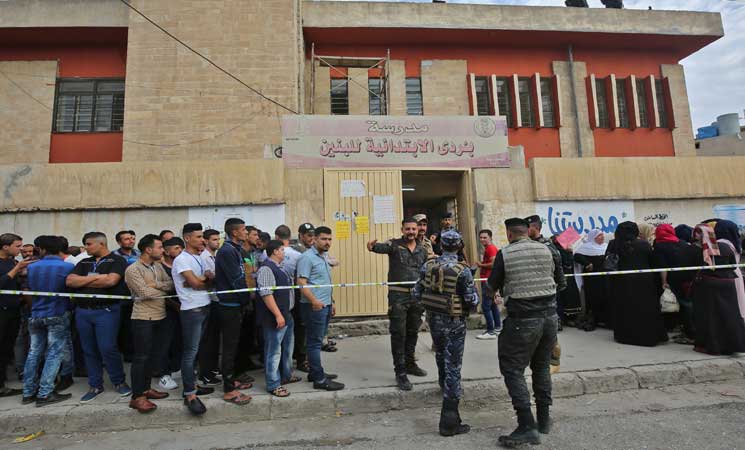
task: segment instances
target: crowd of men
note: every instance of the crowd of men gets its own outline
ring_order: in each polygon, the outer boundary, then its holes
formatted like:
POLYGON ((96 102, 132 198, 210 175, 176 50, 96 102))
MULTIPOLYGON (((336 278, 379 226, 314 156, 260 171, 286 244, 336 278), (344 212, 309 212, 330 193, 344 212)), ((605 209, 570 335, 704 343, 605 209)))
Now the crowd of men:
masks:
MULTIPOLYGON (((183 404, 195 416, 207 412, 200 397, 214 392, 213 386, 223 384, 223 401, 246 406, 252 398, 244 392, 256 381, 247 372, 263 365, 267 391, 278 398, 291 395, 286 386, 303 381, 292 369, 306 372, 315 389, 334 391, 345 388, 335 374, 324 372, 321 350, 335 351, 331 343, 324 343, 331 317, 335 315, 332 284, 331 229, 306 223, 299 227, 298 246, 290 246, 291 231, 285 224, 276 228, 274 238, 234 217, 225 222, 223 244, 217 230, 203 230, 199 223, 184 224, 180 238, 168 230, 138 238, 131 229, 115 234, 118 249, 111 251, 105 234, 93 231, 82 236, 83 249, 72 248, 62 236, 40 236, 27 248, 19 235, 0 234, 0 290, 29 290, 31 295, 0 294, 0 367, 6 368, 14 353, 24 389, 5 387, 5 370, 0 370, 0 397, 21 395, 21 403, 42 406, 68 400, 74 374, 87 376, 89 388, 80 402, 91 402, 104 391, 103 374, 104 367, 115 390, 123 398, 132 397, 128 406, 142 413, 152 412, 176 385, 171 373, 181 370, 183 404), (131 361, 131 388, 126 382, 123 361, 131 361), (157 377, 157 390, 150 382, 157 377)), ((424 312, 430 329, 443 399, 439 430, 444 437, 469 432, 459 413, 461 367, 466 335, 466 318, 479 302, 472 269, 467 263, 461 235, 454 229, 451 216, 444 218, 439 235, 427 237, 427 217, 421 214, 402 221, 401 236, 385 242, 369 241, 366 249, 389 257, 388 291, 391 346, 395 379, 400 390, 412 390, 408 376, 427 376, 416 363, 415 350, 424 312)), ((489 339, 499 331, 500 316, 492 293, 500 290, 511 297, 509 328, 505 326, 500 344, 500 366, 518 414, 520 427, 502 443, 509 445, 538 441, 523 373, 531 365, 538 408, 539 430, 548 433, 548 407, 552 401, 548 362, 556 341, 556 291, 565 280, 548 245, 528 239, 529 222, 521 218, 505 222, 511 244, 497 254, 488 229, 479 235, 486 250, 480 267, 489 280, 483 284, 485 311, 492 311, 492 321, 482 338, 489 339), (529 337, 522 332, 520 321, 543 321, 529 337), (518 272, 527 264, 534 268, 528 278, 518 272)))

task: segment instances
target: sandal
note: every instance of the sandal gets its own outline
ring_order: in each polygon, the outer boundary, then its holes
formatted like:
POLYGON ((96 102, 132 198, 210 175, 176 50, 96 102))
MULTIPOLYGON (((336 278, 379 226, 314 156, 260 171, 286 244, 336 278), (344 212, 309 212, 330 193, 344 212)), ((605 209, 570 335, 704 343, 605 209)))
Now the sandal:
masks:
POLYGON ((235 380, 233 383, 234 388, 237 390, 246 390, 252 388, 253 384, 248 382, 243 382, 239 380, 235 380))
MULTIPOLYGON (((232 403, 240 406, 248 404, 252 400, 251 396, 238 392, 238 394, 227 397, 223 396, 223 400, 229 403, 232 403)), ((233 393, 231 391, 228 395, 233 393)), ((235 392, 237 391, 232 391, 235 392)))
POLYGON ((287 380, 283 381, 283 384, 291 384, 296 383, 302 381, 302 378, 301 378, 297 376, 292 376, 287 380))
POLYGON ((322 346, 322 350, 328 352, 335 352, 339 350, 334 346, 329 344, 328 344, 326 344, 322 346))
POLYGON ((285 387, 281 386, 269 392, 274 396, 282 398, 287 397, 291 394, 290 393, 285 387))

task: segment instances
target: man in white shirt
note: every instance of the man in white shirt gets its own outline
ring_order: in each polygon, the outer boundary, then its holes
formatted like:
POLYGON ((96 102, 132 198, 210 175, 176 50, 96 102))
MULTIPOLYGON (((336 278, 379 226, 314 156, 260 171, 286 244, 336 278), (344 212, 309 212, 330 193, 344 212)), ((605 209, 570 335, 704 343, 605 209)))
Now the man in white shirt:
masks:
MULTIPOLYGON (((200 350, 198 354, 199 370, 198 384, 210 386, 219 385, 222 381, 219 375, 220 337, 219 301, 216 294, 210 293, 209 315, 200 344, 200 350)), ((215 274, 215 255, 220 246, 220 232, 213 229, 204 230, 203 236, 205 247, 200 256, 206 273, 215 274)))
POLYGON ((204 248, 202 225, 198 223, 189 223, 183 226, 183 237, 186 247, 184 251, 174 260, 172 271, 175 289, 181 303, 180 320, 181 318, 183 349, 181 367, 184 403, 192 414, 199 415, 206 413, 206 408, 197 395, 207 395, 215 390, 211 388, 197 388, 194 370, 194 365, 205 323, 208 319, 211 300, 208 292, 214 273, 207 272, 200 256, 204 248))

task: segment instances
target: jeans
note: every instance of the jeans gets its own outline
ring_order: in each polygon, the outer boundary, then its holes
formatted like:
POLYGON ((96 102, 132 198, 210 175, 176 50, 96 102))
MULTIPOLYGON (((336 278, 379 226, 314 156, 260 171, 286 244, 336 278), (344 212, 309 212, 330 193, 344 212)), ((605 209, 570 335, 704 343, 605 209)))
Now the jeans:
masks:
POLYGON ((18 307, 0 307, 0 388, 4 387, 6 379, 6 367, 14 358, 14 348, 20 325, 20 312, 18 307))
POLYGON ((532 382, 536 405, 541 406, 548 406, 552 404, 551 390, 550 365, 551 354, 557 341, 558 317, 555 311, 551 310, 539 317, 525 318, 520 319, 509 317, 505 320, 503 329, 498 342, 498 352, 500 371, 503 376, 515 411, 530 409, 530 397, 524 375, 525 367, 530 366, 532 374, 532 382))
POLYGON ((166 323, 166 319, 156 320, 140 320, 134 319, 130 321, 133 339, 133 358, 131 368, 132 392, 132 398, 137 398, 144 395, 146 391, 150 390, 152 370, 156 358, 164 353, 156 350, 163 348, 167 330, 166 323))
POLYGON ((263 328, 265 361, 265 374, 267 391, 270 392, 281 386, 283 380, 288 381, 292 375, 292 356, 294 344, 294 321, 291 314, 286 318, 286 325, 280 329, 265 327, 263 328))
MULTIPOLYGON (((71 328, 71 324, 67 328, 67 334, 65 338, 65 343, 63 349, 60 371, 60 376, 64 377, 69 376, 73 376, 75 367, 74 358, 74 351, 71 328)), ((70 319, 70 323, 72 322, 71 320, 72 312, 69 313, 70 319)))
POLYGON ((103 365, 105 365, 112 383, 118 385, 125 382, 125 374, 123 368, 122 358, 117 346, 117 338, 120 321, 120 307, 117 303, 104 309, 87 309, 78 307, 76 311, 76 325, 85 357, 85 361, 88 377, 88 383, 91 388, 103 389, 103 365))
POLYGON ((415 364, 415 352, 418 338, 418 334, 422 321, 423 306, 418 302, 410 301, 391 303, 389 297, 389 307, 388 311, 391 346, 394 368, 396 375, 406 375, 406 367, 415 364))
POLYGON ((438 369, 438 380, 445 399, 458 400, 462 397, 461 378, 462 362, 467 328, 465 319, 432 312, 428 312, 427 319, 435 351, 435 356, 438 369))
POLYGON ((67 348, 70 329, 70 313, 66 313, 62 316, 29 319, 28 328, 31 341, 30 349, 25 362, 24 373, 23 397, 31 397, 36 395, 40 398, 47 398, 55 389, 55 380, 67 348), (40 379, 38 378, 39 366, 43 359, 43 368, 40 379))
POLYGON ((212 301, 209 306, 209 317, 207 321, 200 345, 200 350, 198 356, 200 376, 209 376, 211 372, 219 368, 220 346, 220 306, 218 302, 212 301))
POLYGON ((222 361, 221 368, 223 379, 223 388, 225 393, 235 390, 234 382, 235 378, 236 357, 238 352, 243 320, 246 308, 239 306, 230 306, 220 305, 219 314, 220 326, 222 334, 222 361))
POLYGON ((182 330, 183 350, 181 364, 181 372, 183 383, 183 396, 186 397, 197 393, 196 385, 195 366, 195 362, 199 348, 200 341, 209 316, 209 310, 206 306, 193 309, 180 311, 180 315, 182 330))
POLYGON ((310 380, 320 383, 326 383, 326 377, 321 362, 321 348, 326 335, 331 314, 332 306, 325 306, 319 311, 314 311, 310 303, 302 303, 303 315, 306 331, 306 340, 307 356, 310 368, 310 380))
POLYGON ((482 293, 482 310, 486 320, 487 330, 488 333, 492 333, 501 328, 502 327, 501 318, 498 306, 494 300, 496 295, 487 282, 481 281, 482 293))

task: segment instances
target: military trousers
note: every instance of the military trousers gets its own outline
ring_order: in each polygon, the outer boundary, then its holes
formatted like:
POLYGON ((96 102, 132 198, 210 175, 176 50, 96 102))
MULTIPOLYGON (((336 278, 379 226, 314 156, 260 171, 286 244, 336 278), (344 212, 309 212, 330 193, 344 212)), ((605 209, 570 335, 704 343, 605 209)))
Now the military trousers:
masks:
POLYGON ((394 368, 396 375, 402 375, 406 374, 406 366, 415 364, 415 353, 418 337, 418 333, 422 323, 423 306, 409 297, 404 300, 389 297, 389 307, 388 311, 391 346, 394 368))
POLYGON ((498 354, 500 371, 502 375, 516 411, 530 408, 530 396, 525 379, 524 374, 526 367, 530 366, 532 374, 532 382, 536 405, 548 406, 552 404, 550 369, 550 363, 553 349, 557 342, 558 320, 555 310, 551 309, 542 313, 533 313, 530 318, 520 318, 508 317, 504 322, 503 329, 498 342, 498 354))
POLYGON ((461 378, 461 372, 466 333, 466 319, 428 311, 427 320, 434 345, 436 361, 438 369, 438 380, 445 399, 458 400, 462 397, 461 378))

